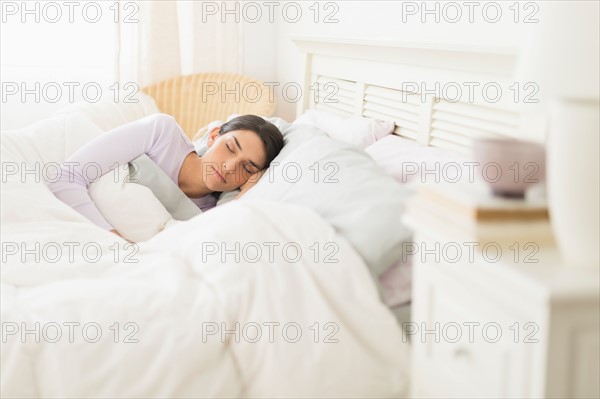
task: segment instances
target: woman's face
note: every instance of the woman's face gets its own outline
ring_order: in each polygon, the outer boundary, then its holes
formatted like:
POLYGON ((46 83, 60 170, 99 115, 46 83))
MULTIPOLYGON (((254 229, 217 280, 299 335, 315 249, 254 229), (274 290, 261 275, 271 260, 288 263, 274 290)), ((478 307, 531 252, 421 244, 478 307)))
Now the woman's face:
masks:
POLYGON ((249 177, 263 168, 266 161, 266 152, 263 143, 255 132, 247 130, 234 130, 219 136, 219 129, 217 128, 210 132, 207 144, 209 148, 202 157, 203 169, 203 174, 207 187, 213 191, 224 192, 236 189, 248 181, 249 177))

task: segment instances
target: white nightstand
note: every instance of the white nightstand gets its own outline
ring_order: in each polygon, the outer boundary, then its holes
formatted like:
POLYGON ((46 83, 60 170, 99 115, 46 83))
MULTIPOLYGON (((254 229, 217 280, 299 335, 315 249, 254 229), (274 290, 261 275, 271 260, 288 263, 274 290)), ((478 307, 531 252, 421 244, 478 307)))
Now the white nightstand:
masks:
MULTIPOLYGON (((484 256, 481 245, 475 245, 451 226, 447 229, 408 212, 403 221, 415 231, 413 253, 413 299, 411 332, 413 377, 412 397, 493 397, 497 398, 512 397, 599 397, 600 321, 599 296, 600 286, 598 269, 585 271, 570 268, 563 264, 555 248, 550 244, 539 246, 522 241, 516 244, 502 244, 500 258, 495 261, 498 245, 488 244, 484 256), (460 248, 462 257, 456 257, 460 248)), ((514 228, 519 229, 519 223, 514 223, 514 228)))

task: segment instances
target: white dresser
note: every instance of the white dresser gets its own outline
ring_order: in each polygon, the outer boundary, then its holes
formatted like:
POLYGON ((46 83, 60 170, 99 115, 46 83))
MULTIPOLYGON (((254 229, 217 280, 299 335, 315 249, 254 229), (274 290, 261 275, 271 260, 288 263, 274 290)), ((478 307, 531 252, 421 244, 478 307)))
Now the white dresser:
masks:
MULTIPOLYGON (((599 381, 600 338, 599 279, 598 268, 586 271, 570 268, 563 263, 552 244, 541 246, 533 242, 475 244, 452 226, 448 228, 408 213, 403 220, 415 230, 414 245, 407 249, 413 253, 413 304, 411 325, 406 325, 412 346, 412 397, 478 397, 554 397, 567 398, 600 396, 599 381)), ((515 229, 519 229, 519 223, 513 223, 515 229)))

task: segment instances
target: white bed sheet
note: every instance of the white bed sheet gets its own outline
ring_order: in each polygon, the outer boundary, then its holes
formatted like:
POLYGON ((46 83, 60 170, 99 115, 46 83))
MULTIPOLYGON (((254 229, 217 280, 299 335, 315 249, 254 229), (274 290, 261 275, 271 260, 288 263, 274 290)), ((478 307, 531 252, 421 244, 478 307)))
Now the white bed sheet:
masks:
MULTIPOLYGON (((52 195, 43 181, 22 180, 19 175, 3 176, 1 221, 3 254, 1 269, 1 302, 2 336, 0 393, 5 397, 280 397, 366 397, 404 396, 407 388, 407 347, 392 313, 381 302, 365 265, 349 244, 315 213, 306 208, 261 201, 232 202, 166 230, 140 245, 137 252, 112 234, 97 227, 52 195), (253 255, 222 261, 221 257, 201 250, 224 244, 231 248, 236 244, 263 247, 263 254, 256 262, 253 255), (301 247, 303 254, 297 262, 285 262, 283 251, 275 251, 273 260, 266 253, 270 242, 301 247), (62 248, 63 254, 56 260, 13 252, 17 248, 62 248), (100 258, 92 263, 81 249, 87 242, 100 249, 100 258), (325 244, 334 243, 336 263, 324 263, 325 244), (237 322, 240 329, 236 335, 207 334, 214 328, 234 330, 237 322), (251 342, 259 325, 263 335, 256 343, 251 342), (72 258, 65 243, 77 243, 72 258), (23 328, 37 330, 40 334, 23 334, 23 328), (316 242, 321 251, 316 260, 313 249, 316 242), (302 334, 297 343, 292 342, 299 327, 302 334), (94 326, 84 337, 83 326, 94 326), (99 327, 102 335, 97 342, 93 342, 99 327), (283 336, 283 326, 294 327, 283 336), (125 343, 126 336, 139 342, 125 343), (54 343, 57 330, 63 335, 54 343), (273 343, 266 334, 273 330, 273 343)), ((63 113, 17 132, 2 133, 2 163, 60 162, 67 153, 91 138, 76 129, 81 112, 63 113)), ((94 110, 97 119, 103 114, 94 110)))

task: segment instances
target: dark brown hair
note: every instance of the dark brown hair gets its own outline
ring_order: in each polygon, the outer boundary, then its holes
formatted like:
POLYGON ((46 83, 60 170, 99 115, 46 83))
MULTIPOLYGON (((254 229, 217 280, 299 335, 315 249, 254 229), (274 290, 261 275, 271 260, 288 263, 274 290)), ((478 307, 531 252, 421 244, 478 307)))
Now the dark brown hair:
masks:
POLYGON ((284 143, 283 135, 275 125, 263 119, 262 117, 248 114, 236 117, 225 123, 221 126, 219 134, 222 135, 229 132, 237 130, 246 130, 254 132, 258 135, 265 148, 266 154, 266 162, 263 168, 265 169, 269 166, 271 162, 279 153, 283 147, 284 143))

